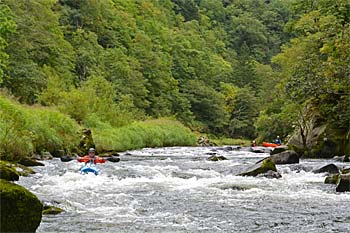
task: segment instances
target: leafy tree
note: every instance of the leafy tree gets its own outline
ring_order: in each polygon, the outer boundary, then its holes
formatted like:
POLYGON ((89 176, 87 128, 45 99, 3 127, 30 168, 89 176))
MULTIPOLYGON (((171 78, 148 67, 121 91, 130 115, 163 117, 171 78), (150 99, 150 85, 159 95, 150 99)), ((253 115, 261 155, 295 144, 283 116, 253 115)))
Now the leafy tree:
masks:
POLYGON ((7 53, 5 52, 4 51, 7 45, 7 41, 9 34, 14 32, 16 27, 16 25, 12 18, 12 13, 10 9, 10 8, 5 5, 1 4, 0 7, 0 84, 1 84, 4 71, 2 71, 6 68, 7 62, 9 57, 7 53))

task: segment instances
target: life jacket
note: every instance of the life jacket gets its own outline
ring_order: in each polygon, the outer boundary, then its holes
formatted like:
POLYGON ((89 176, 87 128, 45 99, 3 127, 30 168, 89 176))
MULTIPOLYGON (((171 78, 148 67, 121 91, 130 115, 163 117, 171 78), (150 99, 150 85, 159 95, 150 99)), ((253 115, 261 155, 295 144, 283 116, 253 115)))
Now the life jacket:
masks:
POLYGON ((97 156, 94 157, 96 158, 90 158, 90 157, 86 155, 87 156, 80 157, 77 159, 79 163, 80 162, 86 162, 84 163, 91 161, 93 161, 94 164, 99 163, 105 163, 106 161, 107 160, 97 156))

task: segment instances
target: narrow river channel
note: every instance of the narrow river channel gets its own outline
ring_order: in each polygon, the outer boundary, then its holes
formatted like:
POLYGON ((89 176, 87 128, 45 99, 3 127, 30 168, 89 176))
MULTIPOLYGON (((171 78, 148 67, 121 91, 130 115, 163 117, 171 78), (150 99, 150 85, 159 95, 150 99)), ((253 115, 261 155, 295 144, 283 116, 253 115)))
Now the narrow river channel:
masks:
POLYGON ((339 167, 349 166, 350 163, 338 163, 332 160, 301 160, 299 164, 289 165, 278 165, 277 169, 282 175, 282 179, 273 179, 235 176, 235 175, 269 154, 252 153, 247 150, 230 150, 218 147, 175 147, 171 148, 146 149, 121 153, 121 162, 100 164, 101 174, 97 176, 92 174, 84 175, 78 173, 81 164, 75 161, 64 163, 57 159, 45 161, 45 167, 35 167, 36 174, 28 177, 21 177, 18 183, 29 189, 43 201, 48 202, 65 210, 61 215, 44 216, 37 232, 129 232, 150 232, 155 233, 178 232, 289 232, 294 233, 305 232, 350 232, 350 193, 336 193, 334 185, 324 184, 325 174, 315 174, 310 171, 334 162, 339 167), (213 153, 225 156, 228 160, 215 162, 206 160, 213 153))

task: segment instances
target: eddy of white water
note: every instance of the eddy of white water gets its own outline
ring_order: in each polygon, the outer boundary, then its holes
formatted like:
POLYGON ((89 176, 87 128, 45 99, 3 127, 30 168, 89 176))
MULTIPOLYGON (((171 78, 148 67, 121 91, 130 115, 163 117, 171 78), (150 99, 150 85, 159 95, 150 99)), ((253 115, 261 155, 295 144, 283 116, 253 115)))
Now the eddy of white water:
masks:
MULTIPOLYGON (((257 154, 246 151, 215 147, 172 147, 174 148, 146 149, 121 154, 119 163, 108 163, 96 165, 102 170, 100 175, 89 174, 85 175, 79 173, 79 168, 83 165, 75 161, 64 163, 57 159, 45 162, 45 167, 35 167, 36 174, 26 177, 21 177, 18 183, 36 194, 42 201, 64 209, 64 212, 58 215, 44 215, 37 232, 157 232, 161 233, 170 232, 308 232, 350 232, 350 193, 336 193, 334 185, 324 184, 325 174, 316 174, 311 171, 334 162, 330 160, 301 160, 300 164, 288 165, 278 165, 277 169, 282 175, 282 179, 272 179, 253 177, 244 177, 235 175, 269 154, 257 154), (227 160, 215 162, 206 160, 213 154, 225 156, 227 160)), ((335 163, 340 167, 349 166, 345 163, 335 163)))

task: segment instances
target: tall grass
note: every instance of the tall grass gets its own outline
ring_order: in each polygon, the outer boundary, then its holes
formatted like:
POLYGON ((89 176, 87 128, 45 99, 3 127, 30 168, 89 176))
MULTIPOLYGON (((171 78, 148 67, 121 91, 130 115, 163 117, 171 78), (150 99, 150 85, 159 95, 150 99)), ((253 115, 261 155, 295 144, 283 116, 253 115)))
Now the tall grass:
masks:
POLYGON ((44 150, 52 152, 59 149, 69 149, 77 145, 79 141, 79 136, 77 133, 79 129, 79 125, 67 116, 53 109, 40 107, 32 107, 21 105, 5 97, 0 95, 0 159, 15 160, 33 153, 44 150))
POLYGON ((93 137, 98 151, 108 151, 112 150, 117 151, 124 151, 132 149, 137 149, 147 147, 153 147, 182 146, 191 146, 196 144, 196 136, 187 128, 177 121, 169 119, 163 119, 151 120, 140 122, 135 122, 123 127, 115 128, 111 127, 109 124, 99 121, 98 118, 90 118, 85 124, 92 129, 93 137))

